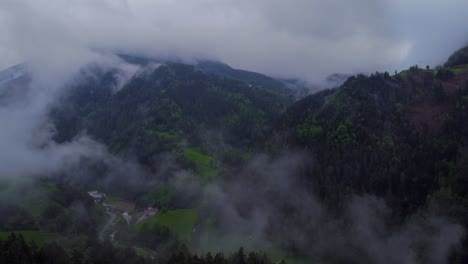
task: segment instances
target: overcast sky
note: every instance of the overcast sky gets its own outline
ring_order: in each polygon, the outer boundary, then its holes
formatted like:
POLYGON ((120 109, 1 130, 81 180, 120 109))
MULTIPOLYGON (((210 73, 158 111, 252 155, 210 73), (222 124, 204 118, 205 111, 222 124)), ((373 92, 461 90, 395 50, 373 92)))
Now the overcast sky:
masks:
POLYGON ((207 58, 218 59, 236 67, 284 77, 299 77, 309 80, 317 80, 331 73, 350 73, 402 69, 412 64, 433 65, 440 64, 456 49, 468 42, 468 15, 468 1, 464 0, 269 0, 57 0, 0 0, 0 69, 26 60, 37 67, 66 71, 93 58, 95 50, 140 53, 156 56, 174 55, 183 58, 207 58))

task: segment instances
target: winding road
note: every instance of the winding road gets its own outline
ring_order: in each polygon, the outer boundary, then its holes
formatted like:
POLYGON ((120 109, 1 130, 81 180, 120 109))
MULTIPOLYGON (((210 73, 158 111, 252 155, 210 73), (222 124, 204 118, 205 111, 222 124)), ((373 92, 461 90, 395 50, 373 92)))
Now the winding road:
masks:
POLYGON ((108 221, 103 227, 100 231, 98 236, 99 240, 105 240, 104 238, 104 234, 105 232, 110 226, 114 221, 117 215, 111 212, 107 211, 107 213, 110 217, 108 221))

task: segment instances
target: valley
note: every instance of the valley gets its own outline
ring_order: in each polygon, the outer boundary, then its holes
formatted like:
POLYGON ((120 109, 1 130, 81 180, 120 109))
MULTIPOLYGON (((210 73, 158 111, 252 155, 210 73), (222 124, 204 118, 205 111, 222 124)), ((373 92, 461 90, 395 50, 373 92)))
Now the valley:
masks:
POLYGON ((415 254, 413 248, 418 248, 418 264, 435 257, 426 246, 446 241, 445 258, 452 258, 462 264, 467 255, 454 246, 460 241, 466 247, 466 239, 462 231, 467 225, 465 202, 467 196, 465 179, 467 130, 468 61, 434 69, 415 66, 401 72, 351 76, 339 87, 323 90, 299 99, 286 83, 260 74, 234 69, 224 64, 205 61, 197 65, 120 55, 121 60, 140 70, 115 90, 123 69, 94 66, 83 69, 51 106, 48 115, 54 127, 51 145, 80 146, 77 159, 64 159, 66 166, 58 170, 38 174, 23 181, 5 180, 0 185, 1 204, 0 239, 4 241, 34 241, 39 247, 56 242, 66 248, 66 256, 78 247, 84 252, 82 257, 99 258, 93 248, 107 247, 108 252, 127 252, 129 258, 158 263, 199 255, 211 259, 211 253, 233 254, 230 259, 246 257, 244 251, 254 251, 248 257, 270 263, 340 263, 346 260, 359 260, 363 263, 382 263, 362 241, 372 243, 384 255, 401 240, 410 245, 391 258, 394 263, 403 263, 404 256, 415 254), (428 233, 424 238, 418 238, 414 233, 428 233), (12 232, 23 236, 19 238, 9 236, 12 232), (91 145, 90 151, 79 144, 91 145))

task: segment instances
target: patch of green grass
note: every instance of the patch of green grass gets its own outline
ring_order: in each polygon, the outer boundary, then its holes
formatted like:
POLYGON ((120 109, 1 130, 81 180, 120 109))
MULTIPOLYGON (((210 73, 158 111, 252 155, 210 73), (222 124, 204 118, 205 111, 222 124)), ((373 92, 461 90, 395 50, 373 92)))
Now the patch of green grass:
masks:
POLYGON ((144 131, 149 135, 151 135, 159 137, 161 140, 169 142, 177 142, 179 141, 179 137, 176 134, 168 132, 160 131, 149 129, 145 129, 144 131))
POLYGON ((190 161, 192 161, 198 164, 206 166, 209 166, 210 164, 213 160, 214 159, 210 156, 203 154, 200 148, 186 148, 184 151, 185 157, 190 161))
POLYGON ((51 203, 50 196, 58 188, 56 184, 50 181, 44 180, 36 181, 38 180, 7 180, 2 181, 2 188, 0 191, 0 199, 5 203, 9 203, 23 208, 36 218, 40 216, 44 209, 46 207, 51 203))
POLYGON ((51 203, 50 195, 58 189, 57 185, 49 181, 42 181, 35 184, 32 188, 27 186, 25 190, 20 190, 23 194, 18 200, 19 204, 23 206, 32 214, 37 217, 41 214, 46 207, 51 203))
POLYGON ((161 139, 167 141, 171 142, 175 142, 179 141, 179 137, 177 135, 166 132, 156 131, 157 136, 161 139))
POLYGON ((155 252, 154 252, 150 250, 145 248, 135 247, 134 246, 135 253, 140 256, 143 257, 147 258, 152 257, 155 255, 155 252))
POLYGON ((316 264, 315 262, 311 262, 303 259, 293 258, 285 258, 285 262, 288 264, 316 264))
POLYGON ((219 170, 215 164, 215 161, 213 157, 203 154, 200 148, 185 148, 184 151, 184 156, 187 161, 194 166, 196 174, 206 180, 215 179, 219 174, 219 170))
POLYGON ((43 231, 25 230, 23 231, 0 231, 0 240, 4 240, 8 238, 12 232, 22 235, 26 241, 33 241, 39 246, 58 238, 57 234, 42 232, 43 231))
POLYGON ((284 259, 287 264, 317 264, 316 262, 312 262, 308 260, 299 258, 291 257, 286 257, 284 253, 280 250, 273 248, 268 249, 270 250, 265 251, 265 254, 275 263, 279 263, 284 259))
POLYGON ((265 254, 275 263, 280 263, 281 261, 281 260, 285 259, 284 255, 280 250, 273 248, 271 248, 267 250, 266 249, 265 254))
POLYGON ((398 73, 398 74, 403 77, 404 77, 408 76, 409 72, 409 70, 404 70, 398 73))
POLYGON ((166 227, 173 233, 177 235, 181 240, 186 241, 190 241, 192 233, 198 217, 198 213, 196 209, 179 209, 175 210, 171 210, 163 213, 159 213, 154 216, 147 219, 136 224, 134 228, 139 229, 146 225, 153 226, 158 225, 166 227))
POLYGON ((464 66, 459 66, 451 69, 454 73, 457 76, 462 74, 468 72, 468 66, 466 65, 462 65, 464 66))

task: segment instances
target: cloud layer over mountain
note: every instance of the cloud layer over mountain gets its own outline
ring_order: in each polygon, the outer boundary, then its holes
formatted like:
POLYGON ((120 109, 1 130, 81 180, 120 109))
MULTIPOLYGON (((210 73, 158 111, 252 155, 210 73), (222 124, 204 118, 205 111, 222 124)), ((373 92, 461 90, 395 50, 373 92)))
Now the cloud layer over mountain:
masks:
POLYGON ((27 61, 41 65, 47 63, 61 71, 84 62, 92 57, 94 51, 121 51, 160 56, 176 56, 186 59, 206 57, 220 60, 237 67, 279 76, 295 76, 310 80, 316 80, 334 72, 352 72, 399 69, 415 63, 435 65, 441 63, 455 49, 460 47, 468 40, 467 17, 464 12, 468 7, 468 2, 461 0, 433 1, 411 0, 358 0, 354 1, 340 0, 201 0, 187 1, 165 0, 3 0, 0 5, 0 69, 17 62, 27 61))

